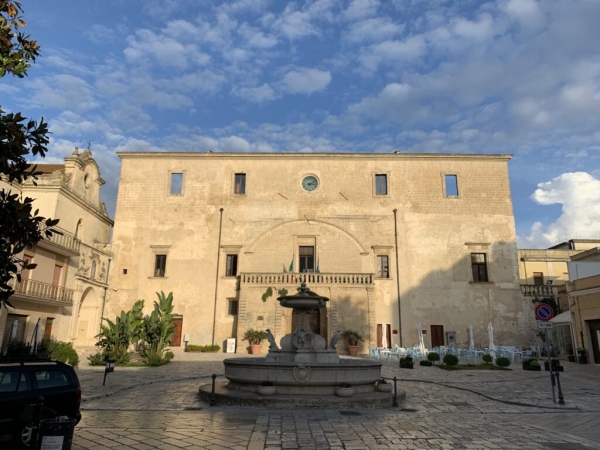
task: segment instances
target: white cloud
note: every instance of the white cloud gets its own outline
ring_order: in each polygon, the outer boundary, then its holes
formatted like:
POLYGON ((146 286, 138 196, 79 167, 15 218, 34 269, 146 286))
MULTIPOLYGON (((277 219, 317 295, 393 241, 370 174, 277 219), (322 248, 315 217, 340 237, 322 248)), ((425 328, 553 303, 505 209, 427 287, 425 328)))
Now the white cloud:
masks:
POLYGON ((248 87, 234 88, 233 93, 238 96, 252 102, 259 103, 275 100, 277 96, 274 90, 267 84, 265 83, 260 86, 254 87, 248 87))
POLYGON ((84 79, 70 75, 64 74, 60 74, 45 78, 41 78, 32 82, 34 93, 29 100, 34 107, 43 108, 53 108, 61 110, 70 109, 80 112, 92 110, 99 107, 99 103, 96 99, 93 89, 84 79))
POLYGON ((361 43, 376 42, 392 38, 402 32, 405 25, 396 23, 388 17, 375 17, 351 23, 345 32, 346 39, 350 42, 357 43, 361 43))
POLYGON ((589 236, 600 232, 600 180, 585 172, 574 172, 572 173, 564 173, 550 181, 539 183, 538 187, 531 197, 533 201, 541 205, 553 205, 558 204, 562 205, 562 212, 559 218, 547 225, 540 222, 535 222, 526 238, 521 236, 521 241, 531 247, 547 247, 566 237, 580 237, 589 236))
POLYGON ((395 66, 409 63, 424 55, 426 48, 426 43, 424 37, 420 36, 413 36, 401 41, 395 40, 390 42, 390 40, 364 48, 359 57, 362 67, 369 72, 375 72, 381 64, 387 64, 395 66))
POLYGON ((280 87, 283 91, 294 94, 311 94, 311 93, 324 90, 328 86, 332 78, 330 71, 324 71, 312 68, 299 68, 296 70, 292 70, 285 74, 281 81, 280 87))
POLYGON ((371 17, 376 14, 380 4, 379 0, 352 0, 347 9, 342 12, 342 17, 346 20, 355 20, 362 19, 367 17, 371 17))

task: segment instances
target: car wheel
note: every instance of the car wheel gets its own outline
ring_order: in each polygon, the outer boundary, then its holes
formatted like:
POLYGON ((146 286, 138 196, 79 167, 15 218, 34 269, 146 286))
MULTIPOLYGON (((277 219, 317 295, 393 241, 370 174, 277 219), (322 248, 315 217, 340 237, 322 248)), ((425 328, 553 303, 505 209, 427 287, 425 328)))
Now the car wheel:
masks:
POLYGON ((28 425, 24 425, 21 429, 21 432, 19 436, 19 440, 18 441, 21 448, 26 449, 31 449, 32 447, 33 441, 32 443, 33 435, 33 427, 28 425))

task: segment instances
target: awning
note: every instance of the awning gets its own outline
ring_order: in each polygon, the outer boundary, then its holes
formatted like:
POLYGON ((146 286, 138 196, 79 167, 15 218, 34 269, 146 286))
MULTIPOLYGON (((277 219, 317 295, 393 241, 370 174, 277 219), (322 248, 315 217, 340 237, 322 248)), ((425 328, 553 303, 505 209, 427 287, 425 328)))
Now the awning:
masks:
POLYGON ((551 321, 552 322, 556 324, 571 324, 572 320, 571 318, 571 314, 570 310, 560 314, 554 317, 551 321))

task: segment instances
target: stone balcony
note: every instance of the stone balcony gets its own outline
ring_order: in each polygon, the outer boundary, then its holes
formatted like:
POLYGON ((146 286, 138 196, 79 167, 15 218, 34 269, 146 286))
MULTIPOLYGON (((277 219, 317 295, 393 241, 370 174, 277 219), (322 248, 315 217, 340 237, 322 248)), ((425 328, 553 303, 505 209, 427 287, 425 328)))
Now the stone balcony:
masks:
POLYGON ((37 245, 42 248, 58 253, 65 256, 79 256, 80 252, 81 241, 77 239, 71 234, 59 228, 55 227, 54 229, 58 231, 53 233, 49 238, 45 238, 39 241, 37 245))
POLYGON ((73 302, 74 290, 45 283, 33 280, 22 280, 21 282, 16 284, 14 297, 16 299, 26 300, 55 305, 72 305, 73 302))
POLYGON ((366 273, 241 273, 239 277, 239 281, 241 285, 292 285, 304 282, 310 287, 317 285, 373 285, 374 274, 366 273))
POLYGON ((539 297, 541 298, 546 297, 558 297, 558 289, 556 286, 548 285, 521 285, 521 292, 524 296, 539 297))

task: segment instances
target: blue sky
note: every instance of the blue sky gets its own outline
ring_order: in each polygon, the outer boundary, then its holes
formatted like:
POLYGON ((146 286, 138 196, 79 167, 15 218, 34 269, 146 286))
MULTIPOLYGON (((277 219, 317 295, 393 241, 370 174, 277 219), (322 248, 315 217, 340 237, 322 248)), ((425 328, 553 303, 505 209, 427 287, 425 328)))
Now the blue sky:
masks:
POLYGON ((543 247, 569 233, 572 238, 600 232, 600 52, 600 0, 505 0, 489 1, 395 0, 232 1, 166 0, 104 0, 68 1, 22 0, 29 33, 40 42, 42 55, 24 80, 3 78, 0 84, 1 107, 35 118, 45 117, 53 133, 47 162, 58 162, 76 147, 85 148, 89 140, 106 182, 102 196, 113 215, 119 172, 118 151, 138 151, 355 152, 514 153, 509 166, 519 243, 523 247, 543 247))

